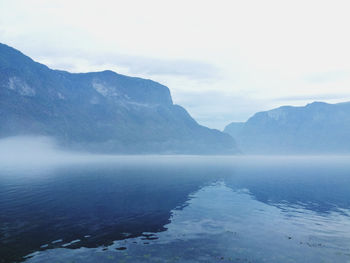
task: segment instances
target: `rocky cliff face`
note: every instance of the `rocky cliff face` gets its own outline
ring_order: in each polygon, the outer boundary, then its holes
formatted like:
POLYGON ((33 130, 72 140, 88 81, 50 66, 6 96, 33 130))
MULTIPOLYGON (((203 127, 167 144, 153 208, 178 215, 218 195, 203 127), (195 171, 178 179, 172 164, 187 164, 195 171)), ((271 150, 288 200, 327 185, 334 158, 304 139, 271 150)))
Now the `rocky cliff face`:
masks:
POLYGON ((53 70, 34 61, 20 52, 0 43, 0 137, 19 135, 37 135, 54 136, 64 147, 101 152, 126 153, 232 153, 236 152, 235 142, 229 135, 201 126, 180 106, 174 105, 168 88, 154 81, 126 76, 109 71, 75 74, 64 71, 53 70))
POLYGON ((302 107, 296 107, 286 106, 264 112, 260 112, 251 117, 247 122, 238 124, 236 123, 229 124, 224 131, 234 137, 242 151, 246 153, 271 154, 313 154, 340 153, 338 154, 350 153, 350 103, 329 104, 321 102, 315 102, 302 107))

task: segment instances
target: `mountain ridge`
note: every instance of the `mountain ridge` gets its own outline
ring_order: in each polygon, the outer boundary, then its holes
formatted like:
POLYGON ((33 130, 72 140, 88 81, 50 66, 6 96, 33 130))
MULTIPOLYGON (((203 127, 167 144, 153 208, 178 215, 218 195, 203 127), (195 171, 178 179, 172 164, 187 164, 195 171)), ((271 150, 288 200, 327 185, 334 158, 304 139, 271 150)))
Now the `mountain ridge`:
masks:
POLYGON ((68 148, 98 152, 123 153, 182 153, 186 154, 233 153, 238 152, 234 140, 229 136, 219 131, 199 125, 188 113, 184 108, 173 103, 169 89, 165 86, 152 80, 126 76, 109 70, 97 72, 75 73, 59 70, 54 70, 29 58, 19 51, 4 44, 0 44, 0 138, 18 135, 38 135, 51 136, 57 139, 61 145, 68 148))
POLYGON ((243 152, 253 154, 317 154, 340 153, 338 154, 350 153, 350 103, 346 102, 334 104, 325 103, 325 102, 316 101, 303 106, 282 106, 271 110, 256 113, 245 122, 240 124, 232 123, 226 126, 224 131, 232 136, 236 139, 238 145, 243 152))

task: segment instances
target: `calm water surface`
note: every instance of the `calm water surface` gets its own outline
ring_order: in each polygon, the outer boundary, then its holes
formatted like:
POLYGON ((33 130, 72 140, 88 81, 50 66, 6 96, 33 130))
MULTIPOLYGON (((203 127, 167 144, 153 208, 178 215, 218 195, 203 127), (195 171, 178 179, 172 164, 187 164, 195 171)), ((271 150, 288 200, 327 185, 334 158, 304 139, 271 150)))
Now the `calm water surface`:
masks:
POLYGON ((46 165, 7 166, 0 163, 0 262, 100 262, 277 262, 333 262, 350 262, 350 157, 246 157, 147 156, 121 157, 89 158, 75 162, 46 165))

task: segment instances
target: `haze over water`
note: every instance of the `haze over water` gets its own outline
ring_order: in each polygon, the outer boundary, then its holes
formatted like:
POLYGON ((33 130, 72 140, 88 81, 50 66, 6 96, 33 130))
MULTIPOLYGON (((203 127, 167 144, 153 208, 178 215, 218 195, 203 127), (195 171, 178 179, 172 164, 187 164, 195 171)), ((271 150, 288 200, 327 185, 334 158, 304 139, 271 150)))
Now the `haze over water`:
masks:
POLYGON ((85 156, 81 156, 76 161, 52 163, 45 167, 27 164, 23 166, 6 165, 3 161, 0 166, 0 262, 12 262, 26 256, 25 262, 309 262, 350 262, 350 157, 345 156, 301 157, 198 156, 85 156))

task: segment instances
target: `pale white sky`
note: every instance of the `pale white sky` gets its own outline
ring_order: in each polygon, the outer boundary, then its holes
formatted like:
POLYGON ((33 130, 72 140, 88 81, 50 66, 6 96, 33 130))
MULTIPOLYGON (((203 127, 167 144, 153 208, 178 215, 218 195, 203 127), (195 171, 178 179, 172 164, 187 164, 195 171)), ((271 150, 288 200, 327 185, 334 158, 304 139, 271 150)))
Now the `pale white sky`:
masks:
POLYGON ((198 122, 213 128, 221 128, 233 121, 243 121, 256 112, 283 105, 302 105, 316 100, 329 102, 350 101, 350 1, 331 0, 327 1, 317 0, 243 0, 239 1, 155 0, 92 1, 86 0, 0 0, 0 42, 13 46, 36 60, 56 69, 62 69, 74 72, 83 72, 110 69, 122 74, 150 78, 170 87, 174 102, 185 107, 198 122))

